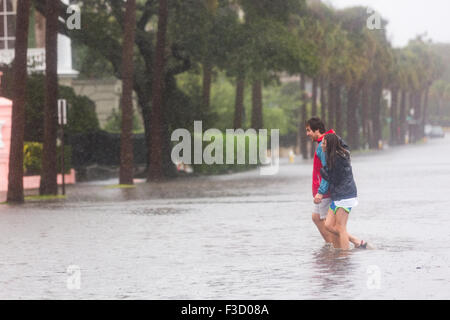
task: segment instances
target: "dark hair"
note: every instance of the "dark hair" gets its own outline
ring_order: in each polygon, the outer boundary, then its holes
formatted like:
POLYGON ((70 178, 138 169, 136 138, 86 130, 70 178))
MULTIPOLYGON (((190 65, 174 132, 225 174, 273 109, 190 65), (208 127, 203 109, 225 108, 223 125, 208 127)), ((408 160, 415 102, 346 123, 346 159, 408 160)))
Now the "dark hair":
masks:
POLYGON ((337 135, 335 134, 327 134, 323 137, 326 141, 327 168, 331 169, 333 168, 336 162, 336 157, 339 156, 348 159, 350 158, 350 154, 348 150, 345 149, 342 145, 341 141, 337 135))
POLYGON ((312 117, 311 119, 307 120, 305 126, 309 126, 313 132, 314 131, 320 130, 318 131, 322 134, 326 132, 325 127, 325 125, 322 120, 318 117, 312 117))

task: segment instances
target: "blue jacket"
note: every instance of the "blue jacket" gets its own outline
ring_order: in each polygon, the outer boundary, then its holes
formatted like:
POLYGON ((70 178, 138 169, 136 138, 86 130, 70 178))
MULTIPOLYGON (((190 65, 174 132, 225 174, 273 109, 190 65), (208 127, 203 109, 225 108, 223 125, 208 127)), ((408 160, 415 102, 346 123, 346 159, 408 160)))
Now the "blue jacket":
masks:
POLYGON ((332 201, 339 201, 344 199, 355 198, 357 197, 357 189, 356 184, 353 177, 352 168, 349 156, 345 157, 338 155, 336 158, 336 162, 334 166, 331 170, 327 167, 323 167, 321 170, 321 174, 322 178, 329 182, 329 189, 332 201))

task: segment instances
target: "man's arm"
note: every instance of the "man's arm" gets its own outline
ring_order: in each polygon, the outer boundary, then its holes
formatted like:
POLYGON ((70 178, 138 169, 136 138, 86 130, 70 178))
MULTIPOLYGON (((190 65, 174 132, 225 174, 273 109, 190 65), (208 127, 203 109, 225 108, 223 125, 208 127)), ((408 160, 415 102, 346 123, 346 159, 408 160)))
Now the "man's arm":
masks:
MULTIPOLYGON (((327 193, 329 187, 329 183, 321 174, 321 181, 318 192, 319 194, 323 195, 327 193)), ((323 151, 321 147, 320 146, 317 150, 317 155, 319 158, 322 164, 322 167, 326 167, 327 163, 326 162, 326 155, 323 151)))

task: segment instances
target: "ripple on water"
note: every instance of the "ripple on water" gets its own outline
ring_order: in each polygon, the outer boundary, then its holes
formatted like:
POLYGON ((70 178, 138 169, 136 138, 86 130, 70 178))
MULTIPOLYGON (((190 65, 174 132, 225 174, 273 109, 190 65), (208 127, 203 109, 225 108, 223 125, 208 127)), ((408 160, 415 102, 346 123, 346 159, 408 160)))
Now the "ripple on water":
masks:
POLYGON ((147 208, 136 208, 128 212, 129 214, 136 215, 174 215, 183 213, 187 211, 186 209, 182 209, 167 207, 151 208, 145 207, 147 208))

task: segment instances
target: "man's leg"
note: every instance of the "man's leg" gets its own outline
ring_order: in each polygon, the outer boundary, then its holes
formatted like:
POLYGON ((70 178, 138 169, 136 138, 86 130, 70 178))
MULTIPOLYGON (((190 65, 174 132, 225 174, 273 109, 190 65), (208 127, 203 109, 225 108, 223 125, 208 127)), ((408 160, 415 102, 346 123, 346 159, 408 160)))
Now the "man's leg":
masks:
POLYGON ((326 243, 331 243, 333 242, 332 238, 332 234, 326 229, 325 224, 325 220, 323 220, 320 218, 320 214, 316 213, 313 213, 312 215, 312 219, 326 243))

